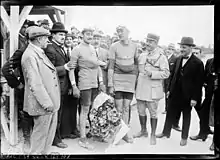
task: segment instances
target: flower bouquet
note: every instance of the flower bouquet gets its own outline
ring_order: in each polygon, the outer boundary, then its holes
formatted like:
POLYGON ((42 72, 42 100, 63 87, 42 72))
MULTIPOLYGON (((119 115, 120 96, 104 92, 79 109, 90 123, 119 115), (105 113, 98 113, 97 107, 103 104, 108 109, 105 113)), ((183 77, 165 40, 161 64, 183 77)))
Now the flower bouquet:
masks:
POLYGON ((110 96, 102 92, 94 99, 93 105, 89 115, 91 123, 91 128, 90 132, 93 136, 94 137, 98 138, 100 141, 110 143, 115 143, 115 138, 118 137, 122 137, 117 139, 118 142, 128 131, 126 130, 123 131, 123 135, 121 136, 116 135, 119 134, 121 129, 123 128, 122 125, 124 126, 125 125, 122 121, 121 116, 117 111, 114 104, 114 99, 110 96))

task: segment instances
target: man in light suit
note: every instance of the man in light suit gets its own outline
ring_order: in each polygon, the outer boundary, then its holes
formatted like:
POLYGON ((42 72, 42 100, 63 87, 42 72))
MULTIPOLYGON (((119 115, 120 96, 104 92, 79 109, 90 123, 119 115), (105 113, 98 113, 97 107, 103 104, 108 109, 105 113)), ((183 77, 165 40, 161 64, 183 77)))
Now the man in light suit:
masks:
POLYGON ((33 117, 34 122, 33 131, 31 135, 31 146, 29 154, 46 154, 48 153, 53 141, 56 129, 57 123, 57 112, 60 106, 60 89, 59 82, 56 70, 54 66, 50 61, 45 54, 43 49, 47 47, 48 41, 49 31, 40 27, 34 26, 29 29, 29 36, 30 42, 22 57, 21 62, 22 69, 25 82, 24 105, 24 109, 29 115, 33 117))
POLYGON ((151 119, 150 118, 151 124, 151 135, 150 144, 155 146, 156 142, 156 135, 155 135, 157 124, 157 112, 158 104, 159 100, 163 98, 164 96, 163 90, 163 86, 162 84, 164 79, 168 78, 170 74, 168 61, 162 50, 158 47, 159 36, 149 33, 147 37, 146 46, 147 52, 144 52, 140 55, 138 65, 139 73, 137 81, 136 92, 137 105, 139 116, 141 127, 141 131, 134 137, 143 137, 141 136, 147 137, 148 135, 146 127, 147 116, 146 113, 146 108, 150 109, 149 110, 151 119))
POLYGON ((200 102, 204 75, 204 67, 203 62, 192 53, 192 48, 196 45, 193 42, 193 38, 189 37, 183 37, 180 44, 180 50, 182 55, 178 57, 174 65, 174 72, 171 73, 171 80, 168 87, 169 91, 168 90, 169 97, 168 104, 169 106, 167 111, 166 118, 163 130, 161 134, 157 135, 157 138, 167 137, 168 138, 170 137, 172 125, 175 118, 178 112, 181 111, 183 115, 182 133, 181 136, 180 146, 184 146, 187 145, 187 142, 190 125, 191 117, 191 113, 192 107, 194 107, 200 102))

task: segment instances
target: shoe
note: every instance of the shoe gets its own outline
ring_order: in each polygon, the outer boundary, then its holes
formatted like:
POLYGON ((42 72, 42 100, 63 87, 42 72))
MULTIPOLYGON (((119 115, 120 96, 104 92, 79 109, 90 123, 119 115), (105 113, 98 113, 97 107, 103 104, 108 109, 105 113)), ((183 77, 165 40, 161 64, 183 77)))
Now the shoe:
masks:
POLYGON ((78 131, 77 129, 71 134, 78 135, 76 136, 80 137, 80 131, 78 131))
POLYGON ((78 142, 80 146, 89 150, 93 150, 94 148, 94 146, 90 144, 89 143, 85 138, 81 138, 78 142))
POLYGON ((122 138, 122 139, 128 143, 133 143, 133 138, 129 137, 126 135, 122 138))
POLYGON ((207 136, 204 136, 198 135, 196 136, 190 136, 190 139, 193 140, 197 140, 202 139, 200 140, 205 141, 207 138, 207 136))
POLYGON ((178 126, 172 126, 173 129, 179 132, 181 132, 181 128, 178 126))
POLYGON ((180 146, 186 146, 187 144, 187 140, 185 139, 181 139, 180 144, 180 146))
POLYGON ((156 138, 164 138, 162 137, 170 138, 170 135, 166 135, 163 133, 156 135, 156 138))
POLYGON ((214 132, 210 129, 208 132, 208 134, 212 134, 213 136, 214 132))
POLYGON ((148 132, 146 131, 142 131, 138 132, 135 136, 134 134, 133 138, 148 137, 148 132))
POLYGON ((91 138, 92 136, 92 134, 90 132, 86 134, 87 139, 88 138, 91 138))
POLYGON ((53 146, 57 146, 59 148, 67 148, 68 146, 68 145, 62 142, 58 143, 53 144, 53 146))
POLYGON ((74 134, 71 134, 65 137, 66 138, 74 139, 80 137, 74 134))
POLYGON ((210 151, 214 151, 215 147, 213 142, 210 147, 209 146, 210 151))
POLYGON ((163 110, 162 114, 166 114, 168 112, 164 111, 163 110))

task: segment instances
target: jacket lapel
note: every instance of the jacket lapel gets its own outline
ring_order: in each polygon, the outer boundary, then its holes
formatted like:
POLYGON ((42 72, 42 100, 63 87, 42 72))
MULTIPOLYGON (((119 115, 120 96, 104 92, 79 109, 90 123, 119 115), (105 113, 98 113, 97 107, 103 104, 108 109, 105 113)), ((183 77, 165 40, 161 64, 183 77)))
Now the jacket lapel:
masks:
MULTIPOLYGON (((60 47, 55 43, 52 41, 52 44, 57 52, 66 60, 66 58, 60 47)), ((65 51, 64 50, 64 52, 65 52, 65 51)))
POLYGON ((53 70, 57 70, 56 69, 49 59, 48 59, 46 55, 42 55, 45 53, 40 53, 37 49, 31 46, 29 46, 33 48, 32 49, 36 52, 39 57, 40 58, 41 58, 46 65, 53 70))

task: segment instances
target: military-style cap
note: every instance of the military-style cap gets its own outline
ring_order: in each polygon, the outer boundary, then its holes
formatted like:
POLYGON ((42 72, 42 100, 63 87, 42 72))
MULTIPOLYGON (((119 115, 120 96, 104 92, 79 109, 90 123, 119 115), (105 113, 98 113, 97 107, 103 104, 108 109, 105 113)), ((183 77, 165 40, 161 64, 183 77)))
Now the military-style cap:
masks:
POLYGON ((36 26, 32 26, 28 28, 28 35, 29 39, 32 39, 36 37, 43 36, 50 36, 50 32, 47 30, 41 27, 36 26))
POLYGON ((84 34, 84 33, 90 31, 88 32, 93 32, 94 30, 92 28, 88 27, 86 28, 84 28, 81 33, 84 34))
POLYGON ((157 35, 152 33, 148 33, 147 38, 145 39, 153 40, 157 42, 159 41, 160 37, 157 35))

